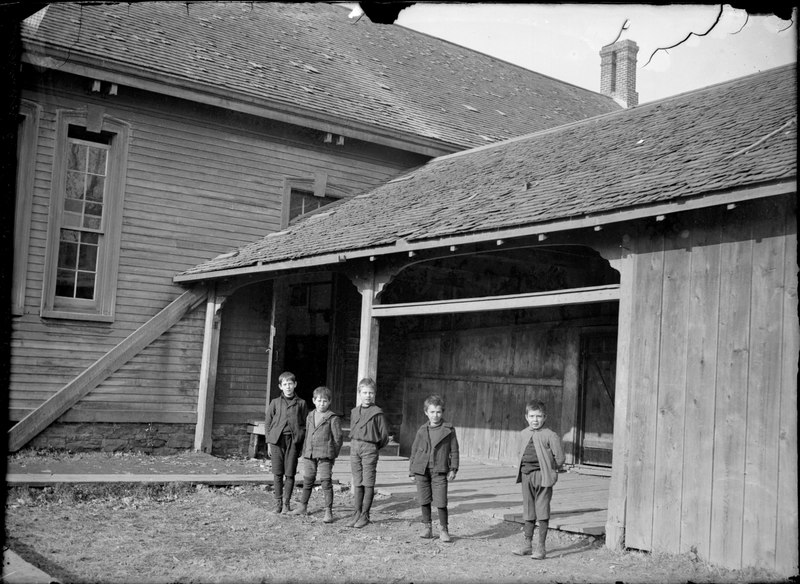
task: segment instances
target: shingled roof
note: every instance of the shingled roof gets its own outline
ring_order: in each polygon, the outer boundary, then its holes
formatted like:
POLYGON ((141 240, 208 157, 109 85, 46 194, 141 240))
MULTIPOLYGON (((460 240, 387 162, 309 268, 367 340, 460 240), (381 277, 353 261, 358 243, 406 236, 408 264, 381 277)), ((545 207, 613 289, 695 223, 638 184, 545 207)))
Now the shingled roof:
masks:
POLYGON ((51 3, 44 12, 29 18, 23 28, 24 61, 155 91, 181 91, 179 95, 267 116, 282 115, 315 128, 357 137, 359 132, 431 146, 437 155, 487 144, 620 109, 613 99, 397 25, 373 24, 366 17, 354 22, 344 6, 319 3, 227 2, 139 2, 111 4, 51 3))
POLYGON ((772 184, 796 182, 797 135, 796 78, 794 66, 786 66, 634 108, 500 143, 438 158, 390 182, 224 256, 201 264, 175 278, 178 282, 217 277, 250 267, 264 272, 290 261, 368 249, 380 254, 403 250, 422 242, 435 242, 465 234, 502 234, 510 229, 592 216, 599 222, 623 210, 685 203, 692 199, 733 189, 772 184))

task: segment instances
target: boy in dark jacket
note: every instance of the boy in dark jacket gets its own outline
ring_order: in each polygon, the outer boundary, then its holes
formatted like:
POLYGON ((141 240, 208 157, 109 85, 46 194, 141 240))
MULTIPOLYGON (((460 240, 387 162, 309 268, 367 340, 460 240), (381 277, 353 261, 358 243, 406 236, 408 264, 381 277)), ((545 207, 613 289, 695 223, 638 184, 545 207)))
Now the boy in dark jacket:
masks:
POLYGON ((294 486, 298 460, 301 452, 305 435, 305 425, 308 412, 306 402, 295 395, 296 379, 293 373, 286 371, 279 376, 279 385, 282 395, 270 401, 267 408, 265 428, 267 446, 274 478, 275 513, 290 512, 290 501, 294 486))
POLYGON ((334 519, 332 513, 333 494, 332 481, 332 468, 342 446, 343 438, 341 427, 340 416, 329 409, 332 398, 332 392, 328 387, 320 386, 313 391, 313 402, 316 409, 309 413, 306 422, 306 437, 303 449, 304 467, 304 484, 300 502, 296 510, 291 513, 304 516, 307 512, 307 505, 311 494, 318 470, 322 489, 325 500, 325 513, 323 523, 332 523, 334 519))
POLYGON ((421 507, 424 527, 420 537, 428 539, 432 538, 431 502, 436 504, 440 526, 440 541, 451 542, 448 527, 447 490, 448 482, 454 480, 459 466, 459 448, 454 427, 443 419, 445 404, 443 399, 437 395, 431 395, 424 401, 424 410, 429 422, 419 427, 412 445, 409 472, 412 481, 416 483, 419 502, 421 507))
POLYGON ((376 382, 370 378, 363 378, 358 385, 359 404, 351 411, 351 454, 350 454, 354 503, 354 511, 347 523, 348 527, 362 528, 370 523, 369 513, 374 495, 374 489, 379 452, 389 441, 388 427, 382 410, 374 404, 376 392, 376 382))

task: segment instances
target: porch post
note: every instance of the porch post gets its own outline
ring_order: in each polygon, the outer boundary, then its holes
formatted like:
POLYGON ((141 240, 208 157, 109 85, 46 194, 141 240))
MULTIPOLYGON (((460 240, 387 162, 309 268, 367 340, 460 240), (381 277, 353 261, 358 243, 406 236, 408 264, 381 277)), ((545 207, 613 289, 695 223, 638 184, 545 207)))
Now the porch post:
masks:
POLYGON ((268 362, 267 373, 266 396, 264 412, 265 417, 271 397, 273 382, 273 377, 276 370, 282 371, 284 360, 283 349, 285 345, 286 330, 288 283, 283 276, 272 281, 272 295, 270 321, 267 343, 268 362))
POLYGON ((197 409, 197 419, 194 446, 194 451, 210 452, 212 447, 212 438, 213 416, 221 318, 219 314, 226 297, 217 295, 216 286, 212 284, 209 289, 207 300, 199 387, 197 409))
POLYGON ((608 511, 605 532, 606 547, 613 549, 624 549, 625 537, 628 465, 629 451, 629 379, 634 281, 635 277, 634 266, 634 254, 630 251, 623 251, 621 257, 609 260, 612 267, 620 273, 620 285, 618 333, 613 435, 612 470, 609 491, 608 511))
MULTIPOLYGON (((355 281, 358 290, 362 297, 361 305, 359 351, 357 375, 358 380, 368 377, 376 380, 377 372, 378 344, 379 336, 379 320, 373 317, 373 305, 376 301, 376 281, 373 269, 366 276, 355 281)), ((361 405, 357 390, 356 404, 361 405)))

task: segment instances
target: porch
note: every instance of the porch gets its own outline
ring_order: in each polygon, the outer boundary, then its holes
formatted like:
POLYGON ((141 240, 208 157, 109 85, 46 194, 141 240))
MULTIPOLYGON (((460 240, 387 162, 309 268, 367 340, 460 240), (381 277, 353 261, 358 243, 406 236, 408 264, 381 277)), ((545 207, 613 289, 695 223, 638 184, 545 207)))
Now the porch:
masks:
MULTIPOLYGON (((520 486, 515 483, 516 468, 467 457, 462 459, 456 480, 449 485, 448 496, 448 507, 451 515, 473 512, 484 514, 497 519, 522 523, 520 486)), ((573 471, 560 473, 554 489, 549 527, 563 531, 596 536, 604 536, 607 516, 610 478, 606 476, 585 474, 573 471)), ((381 514, 404 511, 416 507, 416 487, 408 478, 408 459, 400 456, 382 456, 379 461, 376 490, 379 494, 390 495, 390 499, 375 505, 376 519, 380 520, 381 514)), ((349 484, 350 476, 349 457, 341 457, 334 467, 333 478, 341 484, 349 484)))

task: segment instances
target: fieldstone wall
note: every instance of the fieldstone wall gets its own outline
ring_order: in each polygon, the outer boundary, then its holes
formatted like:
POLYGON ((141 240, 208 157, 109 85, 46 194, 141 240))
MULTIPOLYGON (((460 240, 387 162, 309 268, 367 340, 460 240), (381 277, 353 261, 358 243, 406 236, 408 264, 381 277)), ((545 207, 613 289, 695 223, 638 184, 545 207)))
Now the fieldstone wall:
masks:
MULTIPOLYGON (((174 454, 192 449, 194 445, 195 424, 135 423, 54 423, 30 442, 25 449, 49 449, 76 452, 96 451, 109 452, 142 452, 158 455, 174 454)), ((212 432, 212 454, 220 456, 235 455, 246 456, 249 439, 245 424, 220 424, 214 426, 212 432)))

